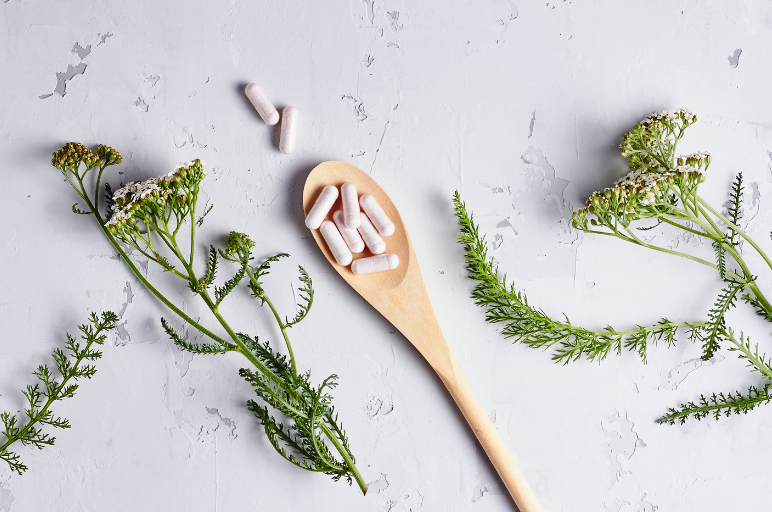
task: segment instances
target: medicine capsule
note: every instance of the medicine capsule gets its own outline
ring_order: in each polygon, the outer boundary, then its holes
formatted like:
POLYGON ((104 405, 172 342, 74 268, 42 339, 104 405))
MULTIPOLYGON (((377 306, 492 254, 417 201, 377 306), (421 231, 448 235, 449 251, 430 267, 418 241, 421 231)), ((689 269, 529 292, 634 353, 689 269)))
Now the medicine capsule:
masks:
POLYGON ((253 105, 260 116, 266 124, 272 126, 278 123, 280 117, 278 112, 257 84, 251 83, 245 87, 245 94, 253 105))
POLYGON ((358 197, 355 185, 347 183, 341 186, 341 194, 345 224, 349 228, 355 229, 359 227, 360 223, 360 210, 357 198, 358 197))
POLYGON ((351 264, 351 269, 354 274, 366 274, 370 273, 396 269, 399 265, 399 257, 395 254, 381 254, 381 255, 365 258, 358 259, 351 264))
POLYGON ((369 250, 374 254, 380 254, 386 251, 386 245, 382 238, 378 234, 376 230, 365 213, 361 211, 360 216, 360 225, 358 230, 369 250))
POLYGON ((320 231, 332 253, 336 261, 339 265, 346 266, 352 262, 353 257, 346 244, 346 243, 334 223, 330 221, 324 221, 321 225, 320 231))
POLYGON ((294 150, 296 145, 297 129, 299 112, 296 107, 288 106, 283 109, 282 114, 282 122, 281 126, 279 147, 280 151, 286 154, 291 154, 294 150))
POLYGON ((367 215, 382 236, 389 236, 393 234, 395 230, 395 226, 394 225, 373 196, 365 193, 360 199, 360 204, 367 215))
POLYGON ((306 217, 305 224, 309 229, 318 229, 337 199, 339 194, 337 188, 331 185, 325 187, 306 217))
POLYGON ((349 249, 352 253, 357 254, 362 252, 365 248, 365 244, 357 230, 347 227, 344 222, 344 215, 343 211, 339 210, 333 214, 333 220, 349 249))

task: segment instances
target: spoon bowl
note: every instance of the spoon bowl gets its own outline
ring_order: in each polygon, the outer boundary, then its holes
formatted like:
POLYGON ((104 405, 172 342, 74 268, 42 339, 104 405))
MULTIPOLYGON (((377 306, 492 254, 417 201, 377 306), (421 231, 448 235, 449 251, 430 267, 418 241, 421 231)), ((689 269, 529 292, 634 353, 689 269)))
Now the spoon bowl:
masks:
MULTIPOLYGON (((442 333, 427 291, 413 245, 403 219, 393 202, 382 188, 368 175, 354 166, 341 162, 324 162, 314 168, 307 178, 303 193, 303 206, 306 216, 325 186, 332 185, 339 187, 346 183, 355 184, 358 196, 371 193, 396 227, 395 234, 384 238, 388 253, 396 254, 400 260, 398 269, 362 275, 354 274, 350 268, 337 263, 318 229, 311 232, 328 261, 351 286, 402 333, 416 348, 438 374, 469 424, 521 512, 543 512, 542 508, 519 470, 486 412, 475 396, 463 375, 442 333)), ((327 220, 331 219, 334 212, 342 207, 340 196, 327 215, 327 220)), ((362 254, 354 255, 355 259, 373 255, 366 249, 362 254)))
MULTIPOLYGON (((394 289, 404 281, 411 263, 411 252, 412 244, 399 212, 389 197, 377 183, 368 175, 354 166, 340 162, 324 162, 315 168, 307 178, 303 194, 304 211, 306 216, 325 186, 332 185, 338 188, 347 182, 355 184, 358 196, 369 194, 374 197, 397 228, 394 234, 383 239, 387 244, 387 252, 398 255, 400 263, 397 269, 385 272, 357 275, 352 272, 349 266, 342 266, 338 264, 318 230, 311 231, 323 253, 337 271, 356 289, 362 288, 376 292, 394 289)), ((342 199, 339 195, 325 219, 332 221, 333 212, 342 209, 342 199)), ((354 260, 364 257, 374 256, 366 247, 363 252, 352 256, 354 260)))

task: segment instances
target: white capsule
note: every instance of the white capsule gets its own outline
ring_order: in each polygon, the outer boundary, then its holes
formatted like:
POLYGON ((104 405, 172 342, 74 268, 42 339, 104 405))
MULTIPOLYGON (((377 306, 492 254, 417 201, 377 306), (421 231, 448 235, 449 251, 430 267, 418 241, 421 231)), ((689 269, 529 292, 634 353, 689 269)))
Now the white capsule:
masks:
POLYGON ((255 108, 258 113, 265 123, 272 126, 278 123, 280 117, 278 112, 276 109, 257 84, 251 83, 245 87, 245 93, 255 108))
POLYGON ((306 217, 305 224, 309 229, 315 229, 319 228, 338 197, 338 189, 334 186, 330 185, 325 187, 306 217))
POLYGON ((321 225, 320 231, 332 253, 336 261, 339 265, 346 266, 352 262, 353 257, 340 233, 334 223, 330 221, 324 221, 321 225))
POLYGON ((360 199, 360 204, 367 215, 382 236, 389 236, 393 234, 395 230, 395 226, 394 225, 373 196, 365 193, 360 199))
POLYGON ((360 225, 358 230, 369 250, 374 254, 380 254, 386 251, 386 245, 382 238, 378 234, 376 230, 365 213, 361 211, 360 216, 360 225))
POLYGON ((357 191, 355 185, 347 183, 341 186, 341 193, 343 209, 343 213, 345 221, 345 225, 349 228, 355 229, 359 227, 360 223, 360 210, 357 198, 357 191))
POLYGON ((365 244, 357 230, 347 227, 344 222, 344 215, 343 211, 339 210, 333 214, 333 220, 351 252, 355 254, 361 253, 365 249, 365 244))
POLYGON ((365 258, 358 259, 351 264, 351 269, 354 274, 366 274, 370 273, 396 269, 399 265, 399 259, 397 255, 393 254, 381 254, 381 255, 365 258))
POLYGON ((281 126, 279 148, 283 153, 288 154, 292 153, 296 147, 297 129, 299 112, 296 107, 288 106, 283 109, 282 114, 282 122, 281 126))

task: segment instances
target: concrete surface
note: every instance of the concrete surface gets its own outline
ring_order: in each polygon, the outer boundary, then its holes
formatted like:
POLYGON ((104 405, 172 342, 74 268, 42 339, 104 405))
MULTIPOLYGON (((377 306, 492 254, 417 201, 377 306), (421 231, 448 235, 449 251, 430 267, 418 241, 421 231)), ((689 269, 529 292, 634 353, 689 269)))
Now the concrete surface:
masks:
MULTIPOLYGON (((19 478, 0 464, 0 511, 217 510, 510 511, 515 509, 441 384, 411 346, 332 271, 303 226, 300 202, 304 176, 319 162, 332 159, 350 162, 370 173, 392 196, 407 220, 442 327, 467 377, 547 510, 618 512, 764 510, 770 503, 772 406, 741 417, 662 427, 653 421, 669 407, 708 392, 741 389, 760 381, 725 349, 707 364, 699 360, 700 350, 682 337, 675 348, 654 347, 645 366, 630 353, 596 364, 555 365, 545 353, 510 344, 471 301, 450 200, 457 188, 491 242, 492 254, 533 303, 555 317, 564 312, 577 324, 593 328, 703 319, 721 285, 711 270, 611 240, 579 234, 569 227, 570 212, 625 172, 617 147, 622 135, 651 111, 688 106, 700 116, 681 149, 711 151, 715 159, 702 195, 721 205, 735 172, 745 172, 747 229, 766 247, 772 210, 772 104, 769 100, 772 6, 762 1, 549 2, 352 0, 341 2, 281 1, 0 1, 0 410, 17 411, 30 373, 93 310, 113 309, 122 318, 93 379, 54 410, 73 421, 53 447, 17 449, 31 470, 19 478), (237 373, 239 358, 184 354, 165 337, 158 320, 170 314, 140 286, 88 218, 72 215, 75 195, 49 163, 51 153, 69 140, 114 146, 125 161, 108 179, 113 183, 165 174, 180 162, 200 156, 210 166, 202 200, 215 205, 198 240, 202 245, 237 229, 257 239, 259 255, 288 251, 292 260, 277 266, 268 284, 281 308, 291 314, 296 264, 305 265, 318 293, 311 315, 292 333, 300 365, 318 380, 334 372, 341 377, 334 399, 371 493, 296 469, 275 454, 244 402, 252 395, 237 373), (279 108, 292 104, 300 110, 298 149, 289 157, 278 152, 277 128, 264 125, 241 92, 248 82, 257 82, 279 108)), ((230 314, 241 329, 276 339, 271 319, 242 292, 230 314)), ((191 313, 213 324, 186 289, 151 264, 145 272, 191 313)), ((742 306, 728 320, 767 349, 769 329, 742 306)), ((657 240, 710 254, 710 247, 663 232, 657 240)), ((753 259, 765 289, 772 284, 753 259)))

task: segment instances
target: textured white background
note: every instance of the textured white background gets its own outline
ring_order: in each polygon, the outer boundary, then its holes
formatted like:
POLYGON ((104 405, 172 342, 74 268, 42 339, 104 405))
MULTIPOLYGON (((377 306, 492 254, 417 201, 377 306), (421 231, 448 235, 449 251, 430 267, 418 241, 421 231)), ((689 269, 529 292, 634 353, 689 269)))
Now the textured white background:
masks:
MULTIPOLYGON (((19 478, 0 464, 0 511, 214 510, 515 510, 440 382, 408 343, 333 272, 302 225, 301 190, 307 172, 322 160, 345 160, 370 173, 395 200, 410 228, 441 325, 469 380, 547 511, 621 511, 762 510, 770 505, 772 408, 766 406, 746 416, 670 427, 653 423, 667 408, 706 392, 740 389, 759 383, 732 354, 723 350, 713 362, 699 362, 699 348, 682 339, 675 348, 655 347, 646 366, 629 353, 600 364, 554 365, 547 354, 508 343, 470 300, 450 199, 456 188, 474 211, 501 266, 536 306, 590 328, 704 318, 720 285, 715 273, 692 263, 573 231, 567 220, 589 195, 625 173, 617 147, 621 136, 647 112, 687 106, 701 117, 682 145, 711 151, 715 159, 702 195, 720 205, 735 171, 746 172, 748 230, 768 249, 771 214, 772 105, 769 100, 772 10, 765 1, 405 1, 401 0, 297 1, 0 1, 0 409, 17 411, 30 373, 93 310, 114 309, 122 318, 93 380, 55 410, 74 424, 44 451, 18 447, 31 471, 19 478), (160 330, 159 317, 170 313, 143 290, 89 219, 69 213, 75 195, 50 163, 50 153, 69 140, 112 145, 125 157, 111 183, 165 174, 180 162, 199 156, 211 167, 202 201, 216 204, 199 238, 201 244, 237 229, 258 240, 260 255, 289 251, 292 261, 277 266, 269 285, 281 308, 291 313, 296 264, 306 265, 318 290, 311 316, 292 332, 301 368, 311 368, 317 381, 334 371, 341 377, 335 400, 370 491, 366 498, 343 483, 298 470, 278 457, 244 404, 251 392, 237 374, 240 359, 182 354, 160 330), (257 81, 277 106, 296 105, 301 112, 298 148, 290 157, 277 152, 277 130, 263 124, 242 94, 244 84, 257 81)), ((229 313, 238 328, 276 339, 271 319, 241 292, 229 313)), ((146 274, 196 317, 205 313, 185 289, 151 265, 146 274)), ((741 306, 728 320, 768 348, 768 329, 741 306)), ((663 232, 657 242, 710 256, 710 248, 663 232)))

